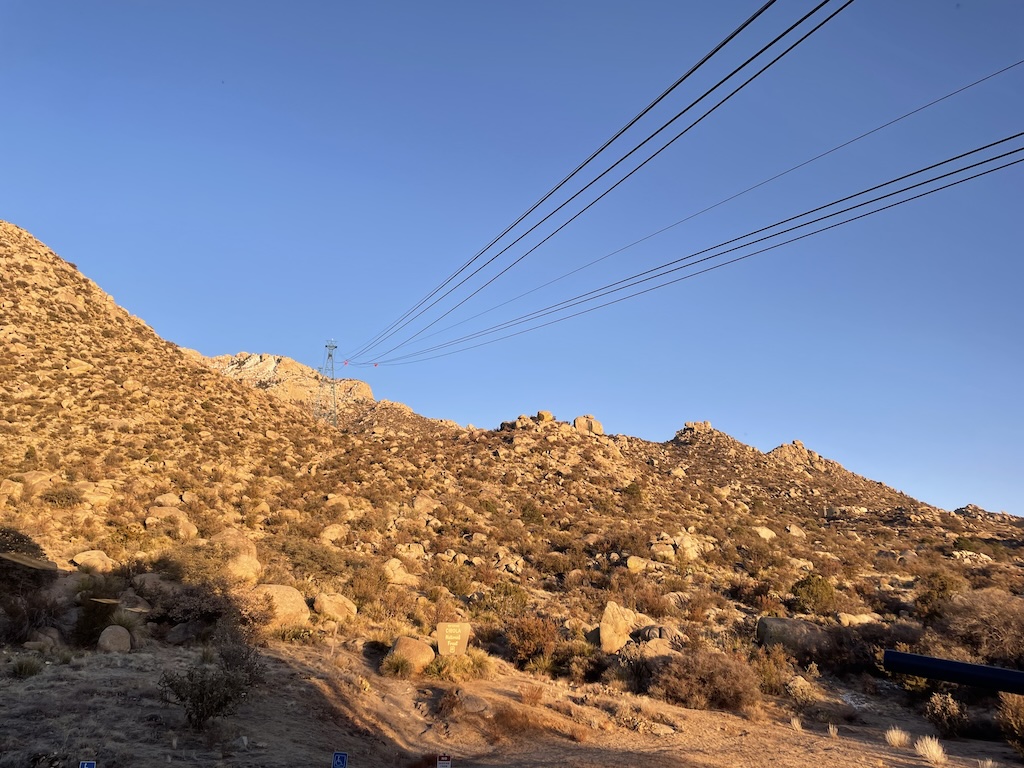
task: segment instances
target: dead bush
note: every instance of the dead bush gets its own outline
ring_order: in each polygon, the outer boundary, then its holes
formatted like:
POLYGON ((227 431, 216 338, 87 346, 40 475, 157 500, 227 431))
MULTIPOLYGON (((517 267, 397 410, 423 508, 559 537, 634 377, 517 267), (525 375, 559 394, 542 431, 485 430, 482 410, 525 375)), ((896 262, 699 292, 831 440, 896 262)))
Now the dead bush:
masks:
POLYGON ((739 657, 708 649, 694 649, 681 656, 673 658, 655 671, 650 689, 651 694, 685 707, 696 709, 718 709, 743 712, 753 711, 760 702, 761 696, 757 678, 752 668, 739 657))
POLYGON ((944 604, 944 611, 940 621, 941 634, 953 638, 987 664, 1018 668, 1024 668, 1024 598, 1016 597, 999 588, 987 588, 955 596, 944 604))
POLYGON ((960 734, 966 725, 968 720, 966 707, 947 693, 933 693, 925 706, 925 718, 945 737, 954 737, 960 734))
POLYGON ((999 693, 1000 702, 997 714, 997 721, 1007 741, 1024 758, 1024 696, 1010 693, 999 693))
POLYGON ((560 636, 558 627, 551 619, 530 616, 517 619, 510 622, 507 626, 505 632, 512 660, 521 667, 534 658, 540 656, 550 657, 560 636))

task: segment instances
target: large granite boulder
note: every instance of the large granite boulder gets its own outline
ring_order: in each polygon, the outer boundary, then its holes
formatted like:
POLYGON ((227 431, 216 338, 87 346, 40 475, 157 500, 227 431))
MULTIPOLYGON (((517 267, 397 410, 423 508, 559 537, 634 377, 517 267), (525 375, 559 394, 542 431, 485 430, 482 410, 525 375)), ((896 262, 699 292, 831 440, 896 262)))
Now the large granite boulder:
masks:
POLYGON ((403 636, 398 638, 387 655, 402 657, 409 661, 413 674, 420 674, 435 659, 435 653, 430 644, 425 641, 415 638, 403 636))
POLYGON ((762 617, 758 622, 755 633, 758 641, 765 646, 780 645, 792 655, 802 661, 820 658, 834 650, 834 643, 828 633, 821 627, 808 621, 797 619, 769 617, 762 617))
POLYGON ((274 618, 267 624, 271 628, 277 628, 304 625, 309 621, 310 611, 301 593, 293 587, 276 584, 261 584, 253 588, 253 594, 257 599, 265 597, 269 599, 274 612, 274 618))

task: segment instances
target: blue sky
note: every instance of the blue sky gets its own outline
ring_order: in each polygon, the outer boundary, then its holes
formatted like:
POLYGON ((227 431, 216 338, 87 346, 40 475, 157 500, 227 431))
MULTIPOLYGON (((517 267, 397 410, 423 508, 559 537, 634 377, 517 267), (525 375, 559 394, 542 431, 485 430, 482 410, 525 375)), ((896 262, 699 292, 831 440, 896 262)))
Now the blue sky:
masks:
MULTIPOLYGON (((280 353, 317 367, 327 338, 337 338, 341 358, 371 339, 479 250, 755 10, 761 2, 381 2, 5 2, 0 4, 3 27, 0 216, 32 231, 167 339, 210 355, 242 351, 280 353)), ((416 364, 341 369, 370 383, 376 396, 404 402, 425 415, 487 426, 544 408, 564 419, 593 412, 609 431, 665 441, 687 421, 704 420, 763 451, 795 439, 854 470, 947 509, 971 503, 1024 515, 1022 231, 1022 165, 591 314, 484 347, 416 364)), ((1023 65, 487 316, 471 317, 1024 57, 1024 4, 1011 0, 859 0, 628 181, 432 331, 462 319, 466 323, 427 341, 441 341, 621 278, 1021 130, 1024 125, 1023 65)), ((813 4, 782 0, 651 115, 651 128, 673 114, 813 4)))

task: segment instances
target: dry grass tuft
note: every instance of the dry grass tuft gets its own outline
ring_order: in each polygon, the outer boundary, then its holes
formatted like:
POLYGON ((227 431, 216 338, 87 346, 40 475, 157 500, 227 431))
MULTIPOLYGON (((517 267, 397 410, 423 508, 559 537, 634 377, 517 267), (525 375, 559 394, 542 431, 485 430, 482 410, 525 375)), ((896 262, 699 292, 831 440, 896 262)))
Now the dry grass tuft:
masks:
POLYGON ((522 703, 529 706, 537 706, 541 704, 544 696, 544 688, 539 685, 524 685, 519 688, 519 696, 522 703))
POLYGON ((890 726, 885 733, 885 739, 887 744, 891 747, 901 749, 907 748, 910 744, 910 736, 907 732, 896 726, 890 726))
POLYGON ((827 732, 830 738, 834 739, 838 738, 839 729, 837 725, 833 723, 829 723, 827 727, 827 732))
POLYGON ((803 732, 803 727, 802 723, 801 718, 797 716, 793 716, 790 720, 790 724, 794 731, 803 732))
POLYGON ((914 744, 914 749, 916 753, 924 759, 931 765, 943 765, 948 761, 944 749, 938 739, 932 736, 922 736, 914 744))

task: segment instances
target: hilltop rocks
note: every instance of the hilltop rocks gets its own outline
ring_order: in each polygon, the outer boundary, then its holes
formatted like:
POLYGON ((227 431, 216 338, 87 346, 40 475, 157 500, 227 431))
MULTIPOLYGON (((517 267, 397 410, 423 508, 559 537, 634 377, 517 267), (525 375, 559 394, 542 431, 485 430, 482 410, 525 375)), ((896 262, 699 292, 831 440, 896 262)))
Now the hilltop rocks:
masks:
POLYGON ((592 416, 594 415, 588 415, 579 416, 574 419, 573 424, 574 429, 581 434, 588 435, 604 435, 603 425, 592 416))

